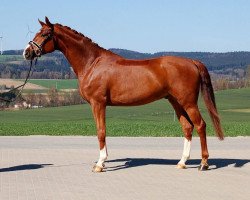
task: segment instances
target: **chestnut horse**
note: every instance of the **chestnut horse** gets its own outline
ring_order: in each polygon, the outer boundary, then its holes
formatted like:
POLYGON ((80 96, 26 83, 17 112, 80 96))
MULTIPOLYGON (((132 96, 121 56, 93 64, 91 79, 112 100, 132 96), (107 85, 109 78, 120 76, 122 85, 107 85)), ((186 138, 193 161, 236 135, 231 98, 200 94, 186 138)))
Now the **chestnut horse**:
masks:
POLYGON ((105 160, 107 159, 106 133, 105 114, 106 106, 133 106, 146 104, 163 98, 167 99, 172 105, 175 110, 185 136, 183 154, 181 159, 177 165, 178 168, 186 168, 185 163, 190 155, 191 142, 193 129, 196 129, 200 138, 202 160, 198 170, 204 170, 208 169, 208 159, 209 155, 207 147, 206 134, 206 124, 201 115, 197 104, 200 87, 207 108, 214 126, 216 134, 221 140, 224 138, 218 113, 216 107, 213 89, 208 71, 204 65, 198 61, 181 57, 167 56, 152 59, 140 60, 129 60, 115 54, 110 51, 100 47, 82 34, 66 26, 58 24, 52 24, 46 16, 45 23, 39 20, 42 27, 25 49, 23 54, 26 60, 31 60, 44 54, 58 50, 62 52, 68 60, 72 67, 78 79, 80 94, 91 106, 96 125, 100 151, 100 157, 93 169, 96 172, 102 172, 105 160))

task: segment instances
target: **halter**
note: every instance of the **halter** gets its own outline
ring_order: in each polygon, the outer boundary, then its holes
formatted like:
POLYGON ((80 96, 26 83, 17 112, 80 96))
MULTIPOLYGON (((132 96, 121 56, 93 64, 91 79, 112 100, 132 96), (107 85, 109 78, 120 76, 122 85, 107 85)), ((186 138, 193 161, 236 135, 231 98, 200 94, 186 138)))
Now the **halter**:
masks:
POLYGON ((43 47, 49 40, 50 39, 52 38, 53 40, 53 45, 55 45, 54 40, 54 38, 52 34, 49 34, 49 36, 48 34, 40 45, 36 42, 34 41, 33 40, 29 42, 29 43, 32 48, 34 52, 37 57, 41 57, 41 56, 43 52, 43 47), (39 51, 37 54, 37 51, 35 51, 34 47, 35 45, 38 49, 39 51))

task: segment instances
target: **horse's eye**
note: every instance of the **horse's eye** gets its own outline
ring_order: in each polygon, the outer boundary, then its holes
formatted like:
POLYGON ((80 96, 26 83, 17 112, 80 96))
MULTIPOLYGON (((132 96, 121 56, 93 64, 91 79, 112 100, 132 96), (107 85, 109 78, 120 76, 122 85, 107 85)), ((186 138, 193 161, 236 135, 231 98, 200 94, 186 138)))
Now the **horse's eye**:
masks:
POLYGON ((46 34, 41 34, 42 37, 46 37, 46 34))

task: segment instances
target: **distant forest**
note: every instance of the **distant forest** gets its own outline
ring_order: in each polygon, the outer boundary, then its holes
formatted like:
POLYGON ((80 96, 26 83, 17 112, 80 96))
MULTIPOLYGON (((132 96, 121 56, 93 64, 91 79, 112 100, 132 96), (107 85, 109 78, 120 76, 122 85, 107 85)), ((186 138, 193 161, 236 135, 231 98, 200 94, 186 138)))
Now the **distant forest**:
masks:
MULTIPOLYGON (((228 76, 236 78, 241 78, 245 75, 247 66, 250 65, 250 52, 236 52, 220 53, 198 52, 160 52, 152 54, 148 53, 143 53, 122 49, 110 49, 110 51, 129 59, 144 59, 151 58, 168 55, 175 56, 185 57, 202 61, 208 68, 211 73, 216 74, 228 76)), ((74 71, 73 73, 68 62, 62 53, 57 51, 50 54, 45 55, 39 59, 37 65, 33 71, 32 78, 37 79, 64 79, 75 78, 74 71)), ((22 79, 26 77, 27 71, 29 67, 29 62, 23 60, 22 55, 23 50, 12 50, 8 51, 4 51, 4 55, 0 55, 0 78, 7 78, 22 79)))

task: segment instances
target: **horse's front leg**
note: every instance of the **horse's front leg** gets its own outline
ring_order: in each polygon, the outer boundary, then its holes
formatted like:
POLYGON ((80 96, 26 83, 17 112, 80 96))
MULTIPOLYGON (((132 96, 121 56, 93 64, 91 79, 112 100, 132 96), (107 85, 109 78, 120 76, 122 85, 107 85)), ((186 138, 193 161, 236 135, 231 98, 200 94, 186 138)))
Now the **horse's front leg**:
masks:
POLYGON ((102 172, 104 167, 104 163, 107 158, 108 154, 107 155, 106 138, 106 130, 105 119, 105 115, 106 105, 98 102, 92 102, 91 104, 92 110, 96 124, 98 140, 99 142, 100 154, 99 159, 95 166, 93 168, 93 172, 102 172))

